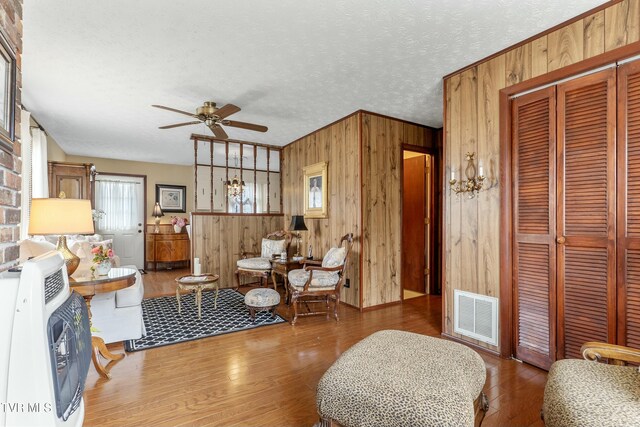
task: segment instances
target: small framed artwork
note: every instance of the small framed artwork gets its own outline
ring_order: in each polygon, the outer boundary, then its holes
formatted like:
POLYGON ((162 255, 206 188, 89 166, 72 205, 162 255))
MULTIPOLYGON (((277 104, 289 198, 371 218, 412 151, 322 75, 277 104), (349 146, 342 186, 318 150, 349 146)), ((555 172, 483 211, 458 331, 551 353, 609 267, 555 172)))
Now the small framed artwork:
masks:
POLYGON ((0 148, 11 153, 13 150, 13 145, 15 134, 15 108, 16 86, 16 60, 15 55, 12 50, 4 35, 0 33, 0 132, 0 148))
POLYGON ((172 185, 160 184, 156 184, 156 202, 158 202, 163 212, 176 213, 182 213, 186 212, 186 186, 172 185))
POLYGON ((327 218, 328 210, 328 200, 327 193, 328 189, 327 172, 328 162, 322 162, 310 165, 303 168, 304 174, 304 216, 308 218, 327 218))

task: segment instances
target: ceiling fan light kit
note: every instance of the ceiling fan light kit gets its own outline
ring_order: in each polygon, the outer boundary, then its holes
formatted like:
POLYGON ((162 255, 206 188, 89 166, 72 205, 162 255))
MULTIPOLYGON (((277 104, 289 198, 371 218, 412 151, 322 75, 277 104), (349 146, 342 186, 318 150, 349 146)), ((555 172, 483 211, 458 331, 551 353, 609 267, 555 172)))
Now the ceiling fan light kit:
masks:
POLYGON ((212 131, 215 136, 219 138, 228 139, 228 135, 222 126, 227 126, 261 132, 265 132, 269 129, 265 126, 249 123, 230 120, 226 120, 227 117, 240 111, 240 108, 232 104, 227 104, 222 107, 218 108, 215 102, 209 101, 205 101, 202 106, 196 108, 196 114, 160 105, 152 105, 152 107, 163 109, 192 117, 198 120, 194 121, 162 126, 158 129, 167 129, 196 124, 203 123, 212 131))

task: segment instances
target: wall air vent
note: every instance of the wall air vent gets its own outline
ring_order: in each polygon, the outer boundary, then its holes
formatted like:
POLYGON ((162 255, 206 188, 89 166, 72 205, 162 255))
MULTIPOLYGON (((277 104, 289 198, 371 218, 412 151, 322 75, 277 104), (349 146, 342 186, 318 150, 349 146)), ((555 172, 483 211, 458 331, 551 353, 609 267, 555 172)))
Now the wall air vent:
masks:
POLYGON ((498 342, 498 299, 493 297, 486 296, 458 290, 454 290, 454 332, 492 345, 497 346, 498 342))

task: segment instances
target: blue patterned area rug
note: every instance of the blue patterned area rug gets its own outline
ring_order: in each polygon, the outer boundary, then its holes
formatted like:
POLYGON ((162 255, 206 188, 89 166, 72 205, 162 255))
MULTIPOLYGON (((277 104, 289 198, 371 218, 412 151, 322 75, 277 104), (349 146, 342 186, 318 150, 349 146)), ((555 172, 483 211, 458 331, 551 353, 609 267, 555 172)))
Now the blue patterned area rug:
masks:
POLYGON ((143 316, 147 335, 138 340, 125 340, 125 350, 131 352, 223 334, 286 322, 279 314, 274 319, 269 312, 258 312, 253 323, 244 302, 244 295, 234 289, 220 289, 217 302, 217 309, 214 309, 214 299, 215 291, 204 291, 202 297, 202 318, 198 320, 198 311, 195 302, 195 293, 182 294, 180 299, 182 313, 178 314, 177 300, 175 296, 168 296, 146 299, 142 301, 143 316))

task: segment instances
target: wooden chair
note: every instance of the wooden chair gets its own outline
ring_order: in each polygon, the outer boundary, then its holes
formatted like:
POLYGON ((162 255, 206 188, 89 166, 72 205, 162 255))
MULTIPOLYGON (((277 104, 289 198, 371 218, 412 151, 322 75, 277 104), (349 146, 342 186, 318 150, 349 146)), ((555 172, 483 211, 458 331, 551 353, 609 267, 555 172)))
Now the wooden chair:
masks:
MULTIPOLYGON (((240 276, 247 276, 260 278, 260 286, 267 283, 272 270, 271 262, 272 258, 279 257, 282 251, 288 252, 292 237, 289 231, 280 230, 270 233, 261 240, 261 253, 245 251, 243 247, 241 250, 241 259, 237 261, 237 268, 235 272, 236 280, 236 290, 240 285, 240 276), (281 243, 274 245, 269 243, 272 241, 281 243), (249 258, 252 254, 254 256, 249 258)), ((274 279, 274 289, 277 290, 277 286, 274 279)))
POLYGON ((582 346, 581 352, 585 360, 567 359, 555 362, 551 367, 545 389, 542 415, 547 427, 640 425, 640 373, 636 366, 626 366, 627 363, 640 364, 640 350, 606 343, 588 342, 582 346), (608 364, 598 362, 608 360, 608 364))
POLYGON ((346 276, 348 258, 353 242, 353 234, 349 233, 341 238, 338 248, 333 248, 328 251, 321 263, 307 261, 302 269, 289 271, 288 278, 289 293, 294 310, 294 315, 291 321, 291 325, 295 324, 298 316, 305 316, 323 314, 330 315, 329 302, 333 299, 334 307, 334 318, 338 321, 338 308, 340 300, 340 291, 346 276), (299 313, 298 305, 303 302, 325 302, 327 311, 319 311, 299 313), (340 256, 344 249, 344 255, 340 256))

